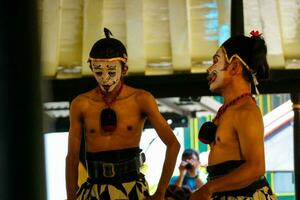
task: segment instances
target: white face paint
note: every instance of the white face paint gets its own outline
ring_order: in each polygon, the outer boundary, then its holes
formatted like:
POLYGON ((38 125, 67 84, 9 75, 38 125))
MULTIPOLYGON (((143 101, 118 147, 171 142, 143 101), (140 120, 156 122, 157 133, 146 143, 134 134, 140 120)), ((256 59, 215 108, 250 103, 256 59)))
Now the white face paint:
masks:
POLYGON ((226 67, 227 65, 225 57, 225 53, 222 48, 219 48, 215 55, 213 57, 213 65, 208 68, 207 73, 208 71, 208 76, 207 78, 209 82, 209 89, 213 92, 220 92, 220 88, 223 86, 225 77, 224 76, 224 75, 226 71, 226 67))
POLYGON ((94 76, 103 92, 108 93, 112 92, 116 87, 120 81, 121 79, 122 71, 122 67, 120 62, 118 61, 111 61, 107 62, 99 61, 91 61, 91 65, 93 73, 94 76))

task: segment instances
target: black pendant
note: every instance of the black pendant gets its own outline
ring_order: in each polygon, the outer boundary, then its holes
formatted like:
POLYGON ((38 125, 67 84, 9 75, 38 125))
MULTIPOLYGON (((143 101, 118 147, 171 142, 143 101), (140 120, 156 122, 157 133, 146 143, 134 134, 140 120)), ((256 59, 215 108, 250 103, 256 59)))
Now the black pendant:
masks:
POLYGON ((215 142, 215 137, 217 129, 217 126, 212 122, 205 122, 201 127, 198 134, 198 138, 201 142, 205 144, 209 144, 213 142, 214 140, 215 142))
POLYGON ((100 116, 100 120, 101 128, 106 132, 112 132, 116 129, 117 125, 117 118, 116 114, 114 110, 110 108, 106 108, 102 110, 100 116))

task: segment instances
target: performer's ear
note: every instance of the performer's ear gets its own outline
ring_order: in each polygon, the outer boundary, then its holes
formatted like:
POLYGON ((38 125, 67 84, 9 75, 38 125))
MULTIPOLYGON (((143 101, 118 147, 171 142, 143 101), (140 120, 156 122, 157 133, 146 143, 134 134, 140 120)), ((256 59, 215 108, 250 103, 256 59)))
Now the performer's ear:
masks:
POLYGON ((239 59, 236 58, 235 57, 231 63, 230 72, 231 75, 235 75, 242 74, 242 64, 239 59))
POLYGON ((122 75, 126 75, 128 70, 128 66, 126 64, 122 66, 122 75))

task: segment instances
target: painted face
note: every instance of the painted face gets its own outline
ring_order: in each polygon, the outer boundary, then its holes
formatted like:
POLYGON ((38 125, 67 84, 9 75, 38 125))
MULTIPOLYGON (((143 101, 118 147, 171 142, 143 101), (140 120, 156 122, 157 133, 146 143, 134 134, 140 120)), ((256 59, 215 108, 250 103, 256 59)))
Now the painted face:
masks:
POLYGON ((102 91, 106 93, 112 92, 116 86, 117 86, 121 79, 122 71, 122 67, 120 62, 118 61, 110 61, 106 62, 100 61, 91 61, 91 66, 93 73, 93 74, 99 85, 102 91))
POLYGON ((225 58, 225 52, 224 52, 222 47, 221 46, 213 57, 213 65, 208 68, 207 70, 208 74, 207 78, 209 86, 209 89, 213 92, 219 92, 220 88, 224 82, 224 81, 226 70, 227 65, 228 65, 225 58))

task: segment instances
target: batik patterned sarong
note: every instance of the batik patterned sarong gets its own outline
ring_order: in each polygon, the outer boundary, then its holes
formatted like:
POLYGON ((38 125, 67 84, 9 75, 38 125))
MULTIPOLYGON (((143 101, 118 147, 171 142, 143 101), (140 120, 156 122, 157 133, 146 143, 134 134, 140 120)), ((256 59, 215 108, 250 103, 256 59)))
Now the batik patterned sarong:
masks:
POLYGON ((91 183, 87 181, 80 188, 77 193, 77 200, 139 200, 143 199, 147 196, 149 196, 149 189, 148 184, 143 176, 134 181, 127 182, 123 183, 101 184, 91 183))
MULTIPOLYGON (((272 191, 265 177, 263 176, 257 180, 252 183, 246 187, 237 190, 227 191, 215 193, 213 194, 211 199, 214 200, 277 200, 277 198, 273 192, 272 191)), ((229 173, 241 165, 246 161, 243 160, 230 160, 232 161, 227 161, 222 163, 210 166, 207 167, 208 175, 208 181, 215 179, 229 173)))
POLYGON ((232 196, 228 195, 220 196, 216 196, 211 200, 277 200, 277 197, 276 197, 268 186, 264 186, 256 191, 252 196, 232 196))

